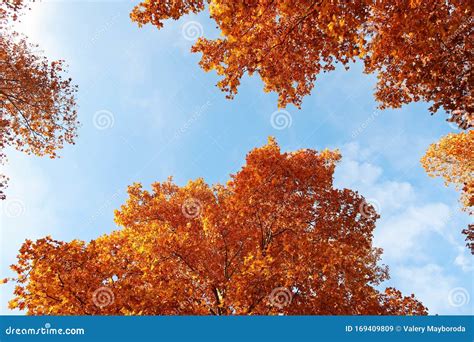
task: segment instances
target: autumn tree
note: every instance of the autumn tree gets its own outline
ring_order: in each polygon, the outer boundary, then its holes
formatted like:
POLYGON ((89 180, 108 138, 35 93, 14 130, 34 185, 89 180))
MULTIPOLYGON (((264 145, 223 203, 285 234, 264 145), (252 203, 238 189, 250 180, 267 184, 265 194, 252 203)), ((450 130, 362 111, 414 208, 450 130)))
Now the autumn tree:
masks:
POLYGON ((146 0, 135 7, 130 17, 140 25, 150 23, 161 29, 166 19, 178 19, 187 13, 198 13, 208 6, 210 15, 221 32, 221 37, 214 39, 200 38, 191 49, 202 54, 200 65, 205 70, 215 70, 222 78, 217 85, 231 97, 235 96, 243 74, 258 73, 264 82, 264 90, 276 92, 279 97, 278 104, 283 107, 290 103, 300 106, 304 96, 310 93, 319 73, 333 70, 337 62, 346 66, 358 58, 364 60, 366 73, 377 72, 378 78, 375 95, 381 107, 399 107, 404 104, 419 100, 432 101, 431 111, 436 112, 441 106, 449 115, 449 119, 464 128, 472 126, 473 101, 471 92, 473 51, 473 20, 471 2, 462 0, 437 1, 405 0, 359 0, 355 1, 313 0, 294 1, 288 0, 259 0, 241 1, 219 0, 176 0, 160 1, 146 0))
POLYGON ((450 115, 449 120, 464 128, 473 127, 473 99, 471 89, 473 81, 472 69, 473 55, 473 22, 472 3, 463 0, 433 1, 409 0, 373 1, 370 32, 372 37, 368 44, 368 54, 365 60, 367 72, 378 71, 378 81, 375 95, 384 107, 399 107, 403 104, 421 100, 434 103, 429 109, 434 113, 441 107, 450 115))
POLYGON ((391 315, 426 314, 426 308, 412 296, 406 297, 391 287, 380 293, 377 288, 388 276, 388 267, 378 264, 382 250, 372 246, 373 232, 378 215, 359 193, 346 189, 341 190, 333 188, 333 173, 340 156, 337 151, 317 151, 306 149, 284 154, 274 140, 270 139, 268 144, 249 153, 244 167, 224 185, 209 186, 201 178, 179 187, 170 180, 152 185, 152 191, 144 190, 140 184, 129 186, 129 199, 115 214, 115 222, 123 228, 88 243, 82 241, 62 242, 48 237, 33 242, 27 240, 20 250, 17 264, 11 267, 18 273, 15 297, 10 303, 11 308, 25 309, 32 315, 53 314, 120 314, 143 315, 172 314, 219 315, 288 314, 346 315, 359 314, 391 315))
MULTIPOLYGON (((5 158, 4 149, 9 146, 26 153, 41 156, 47 155, 52 158, 56 157, 57 150, 62 148, 65 143, 74 143, 78 124, 77 119, 75 96, 76 87, 71 83, 71 79, 63 77, 64 61, 49 62, 47 58, 36 54, 37 46, 30 44, 24 36, 14 30, 13 22, 17 21, 26 6, 24 1, 18 0, 2 1, 0 8, 0 162, 5 158)), ((0 189, 5 186, 5 176, 0 183, 0 189)), ((0 196, 5 197, 2 192, 0 196)))
MULTIPOLYGON (((430 146, 422 160, 422 165, 430 176, 435 177, 443 177, 446 185, 454 185, 461 193, 461 202, 465 211, 472 215, 474 215, 474 130, 462 132, 456 134, 452 133, 444 137, 438 142, 430 146)), ((466 240, 468 246, 474 255, 474 225, 470 225, 462 232, 467 235, 466 240)))

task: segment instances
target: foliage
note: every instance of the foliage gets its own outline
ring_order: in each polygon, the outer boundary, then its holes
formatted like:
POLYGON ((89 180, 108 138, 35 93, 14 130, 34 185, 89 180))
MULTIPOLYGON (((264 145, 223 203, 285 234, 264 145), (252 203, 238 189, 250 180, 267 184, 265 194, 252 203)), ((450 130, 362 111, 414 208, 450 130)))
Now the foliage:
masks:
POLYGON ((153 184, 151 193, 137 183, 128 188, 128 201, 115 213, 115 221, 123 228, 88 243, 77 240, 66 243, 48 237, 33 242, 27 240, 20 250, 17 264, 11 267, 18 273, 15 297, 10 303, 11 308, 25 309, 32 315, 51 314, 125 314, 130 315, 183 314, 207 315, 298 314, 340 315, 362 314, 391 315, 426 314, 426 308, 412 296, 406 297, 391 287, 381 293, 375 288, 388 277, 388 267, 377 265, 382 251, 372 246, 373 232, 378 214, 359 194, 348 189, 339 190, 333 187, 333 173, 340 156, 337 151, 300 150, 292 153, 282 153, 274 140, 270 139, 268 144, 249 153, 244 167, 224 185, 209 186, 201 178, 181 187, 169 181, 153 184), (97 290, 106 292, 107 296, 98 302, 97 290))
MULTIPOLYGON (((461 202, 465 211, 472 215, 474 213, 473 209, 474 203, 474 130, 465 131, 456 134, 452 133, 440 139, 440 141, 430 146, 421 161, 423 166, 429 175, 433 177, 443 177, 446 185, 453 184, 461 193, 461 202)), ((469 225, 467 229, 462 232, 467 235, 467 241, 472 253, 474 254, 474 232, 473 225, 469 225)))
POLYGON ((441 107, 449 113, 449 119, 465 129, 472 126, 473 101, 470 86, 472 82, 472 7, 470 2, 462 0, 437 1, 403 0, 359 0, 355 1, 313 0, 294 1, 288 0, 253 0, 241 1, 219 0, 191 0, 151 1, 147 0, 134 7, 130 18, 141 26, 150 23, 161 29, 164 19, 178 19, 185 14, 201 12, 208 5, 210 16, 216 23, 222 37, 214 39, 200 38, 191 50, 202 53, 201 66, 205 71, 214 70, 223 78, 217 84, 231 98, 235 95, 243 75, 258 73, 264 82, 264 90, 276 92, 279 97, 278 104, 283 107, 290 103, 301 107, 302 98, 310 93, 319 73, 334 70, 336 62, 347 66, 358 58, 364 60, 366 73, 377 72, 378 78, 375 95, 381 107, 399 107, 404 104, 421 100, 434 102, 430 109, 434 113, 441 107))
MULTIPOLYGON (((70 78, 64 78, 62 74, 64 70, 64 61, 57 61, 49 62, 46 57, 39 56, 36 52, 37 46, 29 44, 26 38, 14 30, 12 22, 17 21, 25 5, 23 1, 1 1, 0 10, 0 163, 5 158, 4 149, 10 145, 20 151, 40 156, 48 155, 52 158, 57 156, 56 151, 62 148, 65 143, 74 143, 78 124, 77 119, 75 96, 76 87, 72 85, 70 78)), ((0 191, 5 185, 5 176, 0 183, 0 191)), ((0 196, 4 197, 2 192, 0 196)))

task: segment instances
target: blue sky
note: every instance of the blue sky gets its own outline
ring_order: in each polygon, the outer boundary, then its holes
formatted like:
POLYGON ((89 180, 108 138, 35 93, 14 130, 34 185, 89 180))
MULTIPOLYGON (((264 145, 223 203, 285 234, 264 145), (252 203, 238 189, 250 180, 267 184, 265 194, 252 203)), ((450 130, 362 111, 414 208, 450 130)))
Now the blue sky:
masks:
MULTIPOLYGON (((215 85, 218 79, 214 72, 206 73, 198 67, 199 55, 189 53, 196 30, 211 38, 218 34, 206 13, 168 22, 161 31, 149 26, 139 29, 127 16, 135 2, 43 2, 32 5, 19 27, 51 59, 65 59, 69 66, 69 74, 79 86, 78 100, 81 125, 76 145, 66 147, 57 160, 25 156, 13 150, 7 151, 8 161, 4 171, 10 178, 7 200, 2 203, 0 242, 0 277, 13 275, 8 268, 25 238, 34 239, 49 235, 62 240, 81 239, 87 241, 114 230, 113 213, 126 200, 126 186, 139 181, 146 187, 171 175, 179 185, 201 176, 209 183, 224 182, 243 165, 246 152, 265 143, 268 136, 275 136, 283 150, 339 148, 344 156, 335 174, 335 186, 356 189, 376 206, 381 216, 375 231, 375 245, 384 249, 383 262, 389 265, 392 278, 383 286, 395 286, 406 294, 415 293, 430 310, 430 314, 472 314, 472 258, 465 247, 460 230, 470 222, 469 217, 460 211, 456 190, 444 187, 442 180, 427 177, 419 162, 429 144, 455 129, 447 123, 443 112, 430 116, 427 103, 412 104, 397 110, 378 111, 372 95, 376 77, 362 74, 362 64, 353 64, 348 72, 341 68, 331 73, 320 75, 311 96, 305 97, 302 110, 289 106, 285 112, 278 112, 276 94, 264 94, 259 76, 243 78, 238 96, 230 102, 215 85)), ((0 287, 0 314, 14 314, 5 307, 12 290, 12 285, 0 287)))

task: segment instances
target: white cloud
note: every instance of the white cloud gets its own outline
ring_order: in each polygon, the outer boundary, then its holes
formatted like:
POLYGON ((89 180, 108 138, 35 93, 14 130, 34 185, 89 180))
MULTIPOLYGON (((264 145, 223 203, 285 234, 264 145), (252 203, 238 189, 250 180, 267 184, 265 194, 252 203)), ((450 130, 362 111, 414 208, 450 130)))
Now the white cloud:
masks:
POLYGON ((397 210, 406 206, 415 200, 415 194, 412 186, 409 182, 387 181, 381 180, 383 172, 381 167, 365 161, 371 154, 370 150, 366 149, 361 149, 357 143, 352 142, 344 146, 341 150, 343 159, 336 169, 335 178, 335 186, 340 188, 344 187, 359 191, 366 199, 374 201, 378 204, 379 213, 385 218, 397 210))
POLYGON ((466 247, 462 245, 463 246, 458 246, 457 251, 458 249, 458 254, 454 260, 454 264, 462 269, 462 271, 467 273, 472 272, 474 268, 472 264, 472 257, 469 253, 466 247))
POLYGON ((450 209, 447 205, 440 203, 429 203, 429 204, 418 206, 411 206, 399 214, 380 221, 375 232, 375 244, 384 249, 384 259, 392 261, 397 261, 411 259, 423 259, 431 250, 432 246, 421 243, 428 239, 431 234, 441 234, 449 221, 450 213, 450 209))
POLYGON ((378 186, 374 186, 368 191, 368 195, 378 200, 380 204, 380 215, 387 215, 401 208, 403 208, 408 204, 413 202, 415 198, 415 194, 412 185, 407 182, 385 181, 387 182, 383 182, 378 186))
POLYGON ((355 184, 366 185, 370 185, 376 182, 382 173, 382 169, 371 164, 367 163, 360 163, 354 160, 351 160, 343 155, 343 160, 338 167, 337 172, 339 176, 337 179, 339 184, 348 187, 355 184))
POLYGON ((471 303, 472 290, 457 283, 456 278, 447 274, 441 265, 431 263, 423 266, 403 267, 398 267, 392 271, 393 278, 396 280, 397 287, 406 293, 415 293, 416 298, 429 308, 429 314, 465 314, 469 312, 471 303), (462 297, 456 299, 456 293, 462 297))
MULTIPOLYGON (((374 232, 374 245, 384 249, 383 262, 389 265, 391 277, 390 283, 405 294, 414 293, 429 309, 431 314, 457 314, 470 313, 473 309, 468 305, 456 306, 449 302, 450 291, 457 288, 472 288, 472 280, 467 286, 464 274, 472 271, 472 264, 466 248, 459 241, 459 230, 452 229, 457 223, 454 218, 457 207, 438 201, 426 201, 418 189, 408 182, 391 180, 384 176, 382 168, 367 161, 376 153, 369 149, 361 149, 358 143, 351 142, 341 148, 342 160, 335 173, 335 185, 340 188, 344 187, 356 190, 370 202, 374 202, 381 216, 374 232), (439 260, 441 247, 447 258, 437 264, 433 260, 439 260)), ((469 290, 463 290, 461 297, 467 292, 469 297, 469 290)))

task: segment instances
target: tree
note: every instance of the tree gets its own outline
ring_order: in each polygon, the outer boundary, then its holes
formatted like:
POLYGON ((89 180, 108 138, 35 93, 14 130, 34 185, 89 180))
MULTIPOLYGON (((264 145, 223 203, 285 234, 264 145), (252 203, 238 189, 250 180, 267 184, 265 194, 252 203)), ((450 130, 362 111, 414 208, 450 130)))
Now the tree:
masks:
POLYGON ((434 102, 430 109, 434 113, 441 107, 450 114, 448 120, 455 122, 462 128, 473 127, 473 101, 470 86, 472 82, 472 7, 468 1, 460 0, 439 1, 401 0, 360 0, 356 1, 312 0, 297 1, 283 0, 251 0, 242 2, 223 0, 192 0, 150 1, 146 0, 135 7, 130 18, 141 26, 150 23, 161 29, 164 19, 178 19, 185 14, 202 12, 208 2, 210 16, 216 23, 222 37, 214 39, 200 38, 192 48, 193 52, 202 52, 201 66, 205 71, 214 70, 223 78, 217 84, 231 98, 236 94, 242 75, 258 73, 264 82, 264 90, 277 92, 279 106, 285 107, 289 103, 301 106, 302 98, 310 93, 319 73, 334 70, 336 62, 346 66, 358 58, 364 60, 366 73, 378 72, 378 80, 375 95, 381 107, 399 107, 403 104, 421 100, 434 102))
MULTIPOLYGON (((10 145, 20 151, 40 156, 46 155, 52 158, 57 157, 56 151, 62 148, 65 143, 74 143, 78 124, 77 119, 75 96, 76 88, 72 83, 71 79, 63 77, 64 61, 49 62, 46 57, 38 56, 35 51, 37 47, 28 43, 26 38, 13 29, 12 22, 17 20, 25 6, 24 2, 20 0, 3 1, 0 6, 0 143, 0 163, 5 156, 3 150, 10 145)), ((0 180, 0 189, 6 185, 0 180)))
POLYGON ((388 277, 388 267, 377 265, 382 251, 372 246, 373 231, 378 215, 359 193, 346 189, 341 190, 333 188, 333 173, 340 156, 337 151, 300 150, 292 153, 282 153, 272 138, 267 145, 253 150, 247 156, 245 166, 224 185, 209 186, 201 178, 181 187, 169 180, 152 185, 152 191, 144 190, 139 183, 128 187, 129 200, 115 213, 115 222, 123 228, 88 243, 77 240, 66 243, 47 237, 34 242, 26 241, 20 251, 17 264, 11 267, 18 273, 15 297, 10 303, 11 308, 27 309, 28 314, 130 314, 134 315, 183 314, 209 315, 298 314, 340 315, 344 314, 423 315, 427 313, 426 308, 412 296, 406 297, 392 287, 380 293, 375 287, 388 277))
POLYGON ((421 100, 434 103, 429 110, 434 113, 441 107, 450 115, 448 120, 465 129, 473 126, 473 113, 474 109, 471 88, 473 81, 472 71, 473 51, 473 26, 472 5, 469 1, 459 0, 440 1, 404 0, 374 0, 371 6, 371 15, 369 32, 372 36, 368 44, 368 53, 365 62, 367 72, 378 71, 378 81, 375 94, 382 107, 399 107, 403 104, 421 100))
MULTIPOLYGON (((474 204, 474 130, 462 132, 456 134, 452 133, 442 138, 437 143, 430 145, 425 155, 422 159, 422 164, 428 174, 432 177, 443 177, 445 181, 446 186, 453 184, 457 190, 461 191, 461 196, 460 200, 465 211, 472 215, 474 212, 473 208, 474 204)), ((468 246, 474 255, 474 225, 470 225, 462 232, 467 235, 466 240, 468 246)))

